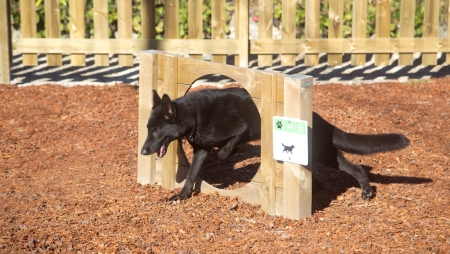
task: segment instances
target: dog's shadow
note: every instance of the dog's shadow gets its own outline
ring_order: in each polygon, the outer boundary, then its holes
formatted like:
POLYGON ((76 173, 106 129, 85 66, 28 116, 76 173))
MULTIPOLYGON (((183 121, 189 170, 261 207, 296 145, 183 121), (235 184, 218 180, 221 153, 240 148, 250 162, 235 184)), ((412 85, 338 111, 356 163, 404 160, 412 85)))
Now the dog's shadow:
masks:
MULTIPOLYGON (((358 182, 355 178, 344 172, 337 169, 329 168, 318 163, 313 165, 313 175, 314 177, 313 182, 312 213, 323 210, 327 207, 342 194, 352 187, 357 188, 358 196, 361 192, 361 190, 358 182)), ((390 176, 371 173, 372 167, 364 165, 362 165, 368 176, 371 183, 390 184, 423 184, 432 182, 433 179, 416 177, 397 176, 390 176)), ((376 187, 371 184, 374 193, 372 199, 375 197, 377 192, 376 187)))
MULTIPOLYGON (((242 187, 251 181, 257 172, 260 166, 260 156, 261 148, 259 144, 249 143, 238 146, 230 157, 223 159, 219 158, 216 149, 210 152, 198 176, 203 180, 215 187, 221 189, 236 189, 242 187)), ((313 163, 312 213, 323 210, 327 207, 342 194, 346 192, 352 187, 357 188, 358 196, 361 191, 359 184, 355 178, 344 172, 333 168, 329 168, 318 163, 313 163)), ((432 182, 432 179, 426 178, 399 176, 389 176, 370 173, 371 167, 363 165, 371 183, 390 184, 420 184, 432 182)), ((376 197, 376 186, 372 186, 374 193, 373 197, 376 197)), ((190 153, 187 150, 183 144, 185 152, 190 153)))

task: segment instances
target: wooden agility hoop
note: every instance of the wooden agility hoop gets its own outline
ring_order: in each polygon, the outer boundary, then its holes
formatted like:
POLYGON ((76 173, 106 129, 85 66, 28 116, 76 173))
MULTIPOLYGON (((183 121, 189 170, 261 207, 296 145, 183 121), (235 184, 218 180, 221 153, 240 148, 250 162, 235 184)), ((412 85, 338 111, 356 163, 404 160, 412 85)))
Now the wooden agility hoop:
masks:
POLYGON ((152 90, 156 90, 160 96, 165 93, 172 98, 183 96, 193 83, 198 79, 209 74, 221 74, 235 80, 247 90, 253 99, 261 114, 261 166, 249 184, 237 190, 225 190, 216 188, 203 181, 196 181, 201 185, 195 187, 204 193, 217 192, 221 195, 242 197, 243 201, 255 204, 259 204, 264 211, 272 215, 280 215, 287 218, 296 219, 311 215, 312 191, 312 177, 311 173, 312 165, 312 77, 303 75, 284 75, 280 73, 246 68, 183 57, 168 54, 158 51, 150 50, 140 52, 139 109, 138 136, 138 172, 137 177, 140 184, 160 183, 164 187, 170 189, 182 187, 189 168, 189 163, 180 144, 176 142, 171 143, 164 158, 160 159, 155 155, 145 156, 140 154, 140 149, 144 143, 147 135, 147 130, 146 126, 153 104, 152 90), (273 159, 273 132, 272 119, 275 115, 288 117, 308 121, 309 161, 307 166, 285 162, 280 162, 273 159))

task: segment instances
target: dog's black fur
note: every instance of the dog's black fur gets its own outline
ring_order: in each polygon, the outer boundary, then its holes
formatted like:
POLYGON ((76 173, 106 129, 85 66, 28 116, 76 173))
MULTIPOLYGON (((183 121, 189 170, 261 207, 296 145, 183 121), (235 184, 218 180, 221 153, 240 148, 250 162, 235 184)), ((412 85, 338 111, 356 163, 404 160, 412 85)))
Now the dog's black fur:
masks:
POLYGON ((281 145, 284 147, 283 152, 289 153, 289 151, 292 155, 293 154, 293 150, 295 147, 294 145, 288 146, 287 146, 283 144, 281 145))
MULTIPOLYGON (((260 139, 261 119, 257 108, 252 99, 245 89, 239 88, 229 88, 227 89, 207 89, 193 92, 172 101, 165 93, 161 100, 154 90, 154 106, 147 125, 148 135, 141 151, 142 155, 149 155, 156 152, 159 157, 163 157, 170 142, 186 136, 194 151, 191 168, 189 170, 185 184, 179 193, 169 199, 185 199, 191 194, 195 179, 209 151, 215 147, 219 148, 218 156, 222 158, 228 157, 235 146, 253 140, 260 139)), ((348 173, 357 179, 362 189, 362 198, 369 199, 372 195, 372 189, 367 176, 362 166, 353 164, 345 158, 342 152, 358 154, 368 154, 401 149, 409 145, 409 140, 401 134, 381 134, 367 135, 348 133, 342 131, 322 118, 317 113, 313 112, 313 160, 329 167, 338 168, 348 173)))

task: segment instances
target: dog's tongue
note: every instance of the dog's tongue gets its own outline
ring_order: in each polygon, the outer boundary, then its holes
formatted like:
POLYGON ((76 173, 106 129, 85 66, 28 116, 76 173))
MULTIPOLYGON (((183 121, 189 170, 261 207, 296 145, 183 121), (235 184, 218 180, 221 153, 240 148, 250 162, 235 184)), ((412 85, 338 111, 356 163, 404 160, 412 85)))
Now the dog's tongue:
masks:
POLYGON ((160 147, 159 156, 160 158, 164 156, 165 154, 165 145, 163 145, 160 147))

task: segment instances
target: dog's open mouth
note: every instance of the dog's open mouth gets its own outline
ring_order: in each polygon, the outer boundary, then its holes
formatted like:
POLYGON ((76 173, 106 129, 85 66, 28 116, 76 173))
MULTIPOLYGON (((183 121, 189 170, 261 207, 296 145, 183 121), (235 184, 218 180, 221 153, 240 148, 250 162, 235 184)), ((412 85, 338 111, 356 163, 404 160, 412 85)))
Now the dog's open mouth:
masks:
POLYGON ((162 144, 160 148, 159 149, 158 153, 158 157, 161 158, 166 154, 167 150, 166 144, 162 144))

